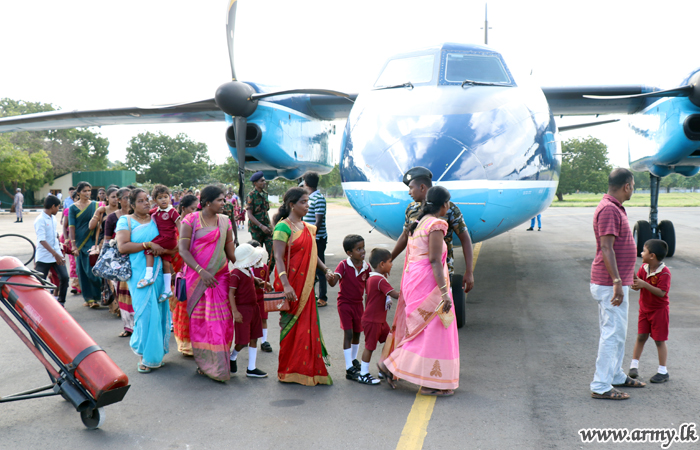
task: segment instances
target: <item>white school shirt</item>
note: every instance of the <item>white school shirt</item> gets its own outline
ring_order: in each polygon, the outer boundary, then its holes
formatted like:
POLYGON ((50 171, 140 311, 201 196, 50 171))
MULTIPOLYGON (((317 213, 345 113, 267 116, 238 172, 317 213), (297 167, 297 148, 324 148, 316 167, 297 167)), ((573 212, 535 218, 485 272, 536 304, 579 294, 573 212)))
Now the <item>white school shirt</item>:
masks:
POLYGON ((35 219, 34 224, 35 231, 37 238, 37 243, 35 257, 37 262, 52 263, 56 262, 55 257, 39 242, 44 241, 58 253, 62 255, 60 244, 57 235, 57 223, 54 217, 49 215, 43 210, 42 213, 35 219))

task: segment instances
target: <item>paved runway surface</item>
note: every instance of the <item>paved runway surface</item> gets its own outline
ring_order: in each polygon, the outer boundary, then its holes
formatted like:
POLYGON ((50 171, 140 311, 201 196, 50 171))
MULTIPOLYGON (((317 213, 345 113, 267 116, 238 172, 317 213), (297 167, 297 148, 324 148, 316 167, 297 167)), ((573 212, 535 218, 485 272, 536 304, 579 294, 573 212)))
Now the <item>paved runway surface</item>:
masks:
MULTIPOLYGON (((453 398, 438 399, 429 422, 423 449, 658 448, 660 444, 582 444, 578 434, 580 428, 673 428, 699 419, 700 389, 692 386, 700 370, 697 353, 700 336, 700 309, 695 282, 700 274, 700 208, 662 208, 660 218, 674 220, 678 242, 677 255, 666 262, 673 274, 668 366, 671 382, 628 391, 633 398, 622 402, 592 400, 588 387, 593 375, 598 339, 597 308, 589 293, 589 271, 595 248, 591 224, 593 208, 555 208, 543 213, 543 231, 526 232, 527 225, 483 243, 475 272, 476 287, 467 300, 468 323, 460 332, 461 370, 460 387, 453 398)), ((106 407, 106 422, 100 430, 88 431, 68 403, 56 397, 0 405, 0 448, 211 449, 223 448, 348 449, 396 449, 418 388, 402 381, 394 392, 385 383, 372 387, 344 380, 341 333, 335 303, 336 289, 332 289, 328 307, 319 309, 324 337, 332 357, 333 386, 307 387, 278 383, 275 376, 279 331, 274 314, 269 321, 273 354, 258 353, 258 367, 271 373, 269 379, 249 379, 239 373, 224 386, 196 375, 194 360, 178 355, 173 338, 165 367, 146 375, 136 372, 137 357, 129 350, 127 339, 117 338, 121 322, 106 311, 83 308, 81 297, 69 296, 67 309, 128 375, 133 386, 123 402, 106 407)), ((8 327, 0 324, 0 396, 45 384, 48 378, 40 365, 8 327)), ((375 232, 349 208, 330 207, 327 261, 332 268, 343 258, 342 239, 349 232, 364 235, 368 250, 379 245, 392 249, 394 242, 375 232)), ((637 328, 638 294, 632 293, 625 365, 627 371, 637 328)), ((655 373, 658 363, 655 346, 649 340, 641 360, 640 374, 645 381, 655 373)), ((1 215, 0 234, 17 231, 33 238, 32 215, 21 225, 12 224, 13 216, 1 215)), ((646 208, 630 208, 630 223, 648 216, 646 208)), ((390 282, 398 288, 403 257, 396 264, 390 282)), ((245 350, 239 358, 239 367, 248 360, 245 350)), ((672 448, 690 448, 696 444, 675 444, 672 448)))

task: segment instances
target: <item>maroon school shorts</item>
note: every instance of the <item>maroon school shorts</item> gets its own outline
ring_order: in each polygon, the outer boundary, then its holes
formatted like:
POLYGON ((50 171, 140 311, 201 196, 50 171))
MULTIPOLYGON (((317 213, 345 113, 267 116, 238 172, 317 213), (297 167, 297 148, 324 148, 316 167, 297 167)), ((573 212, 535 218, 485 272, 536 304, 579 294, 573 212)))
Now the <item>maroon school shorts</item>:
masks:
POLYGON ((351 330, 356 333, 359 333, 363 331, 361 319, 364 312, 362 302, 344 302, 337 305, 340 320, 341 330, 351 330))
POLYGON ((651 311, 644 311, 640 310, 638 321, 638 334, 650 334, 654 341, 667 341, 669 332, 669 306, 664 306, 666 307, 651 311))
POLYGON ((260 299, 259 298, 257 303, 260 311, 260 315, 262 320, 267 320, 268 318, 268 314, 269 314, 266 310, 265 312, 264 298, 260 299))
POLYGON ((381 323, 363 322, 362 325, 364 329, 365 343, 365 349, 372 351, 376 350, 377 346, 377 343, 385 343, 388 335, 390 332, 390 326, 385 322, 381 323))
POLYGON ((250 304, 236 305, 237 309, 243 315, 243 323, 234 322, 235 340, 235 345, 248 345, 252 339, 257 339, 262 337, 262 323, 259 310, 257 303, 250 304))
MULTIPOLYGON (((164 248, 164 249, 171 250, 175 249, 177 246, 177 241, 174 237, 170 238, 170 237, 161 239, 161 236, 157 236, 152 242, 157 244, 164 248)), ((168 254, 162 254, 161 257, 162 261, 172 263, 172 255, 168 254)), ((146 255, 151 255, 153 254, 151 249, 146 249, 145 252, 146 255)))

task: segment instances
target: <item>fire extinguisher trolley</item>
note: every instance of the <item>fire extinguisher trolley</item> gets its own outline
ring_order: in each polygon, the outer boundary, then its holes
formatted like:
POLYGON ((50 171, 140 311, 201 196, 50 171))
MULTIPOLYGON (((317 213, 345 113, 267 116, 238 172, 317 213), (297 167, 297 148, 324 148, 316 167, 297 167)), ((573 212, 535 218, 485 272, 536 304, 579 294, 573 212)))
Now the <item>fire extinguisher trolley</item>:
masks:
POLYGON ((25 344, 47 370, 51 384, 0 398, 0 403, 60 395, 72 404, 80 414, 83 424, 91 430, 102 426, 105 418, 104 407, 122 400, 129 388, 127 376, 64 309, 47 290, 54 289, 53 285, 41 278, 41 274, 25 267, 16 257, 0 257, 0 316, 25 344))

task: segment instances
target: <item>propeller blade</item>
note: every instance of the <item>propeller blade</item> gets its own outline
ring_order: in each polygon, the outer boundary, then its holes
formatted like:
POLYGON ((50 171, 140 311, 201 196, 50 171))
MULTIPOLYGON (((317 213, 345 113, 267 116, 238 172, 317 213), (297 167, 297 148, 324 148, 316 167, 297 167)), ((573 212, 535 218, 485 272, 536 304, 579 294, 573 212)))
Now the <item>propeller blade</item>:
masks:
POLYGON ((350 94, 345 93, 337 91, 321 89, 292 89, 290 90, 286 90, 266 93, 262 93, 252 94, 249 98, 249 100, 258 100, 264 98, 275 96, 291 94, 308 94, 327 95, 331 95, 340 97, 345 98, 349 101, 354 102, 354 101, 350 94))
POLYGON ((239 197, 243 202, 244 188, 245 164, 246 144, 246 137, 247 121, 246 117, 238 116, 233 118, 234 125, 236 146, 239 169, 239 197))
POLYGON ((689 96, 692 94, 694 86, 690 85, 680 87, 671 89, 657 91, 646 93, 630 95, 607 96, 599 95, 583 95, 584 98, 597 99, 617 99, 640 98, 670 97, 676 97, 689 96))
POLYGON ((231 0, 228 9, 226 28, 229 56, 231 68, 232 80, 236 81, 236 77, 234 63, 234 39, 235 23, 237 7, 237 0, 231 0))

